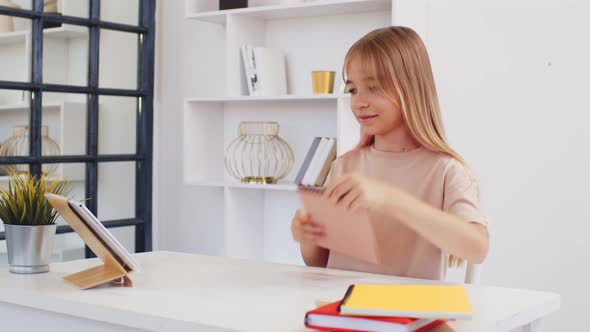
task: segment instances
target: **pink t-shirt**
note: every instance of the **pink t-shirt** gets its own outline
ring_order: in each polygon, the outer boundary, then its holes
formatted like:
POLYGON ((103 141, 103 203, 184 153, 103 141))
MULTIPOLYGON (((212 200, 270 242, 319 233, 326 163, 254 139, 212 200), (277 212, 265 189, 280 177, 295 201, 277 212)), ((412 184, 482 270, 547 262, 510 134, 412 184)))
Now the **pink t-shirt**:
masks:
MULTIPOLYGON (((446 155, 428 150, 422 147, 406 152, 387 152, 376 150, 372 145, 365 148, 345 154, 333 162, 327 181, 329 183, 339 176, 352 172, 356 172, 370 178, 385 182, 405 191, 426 203, 447 212, 457 215, 467 222, 475 222, 487 225, 487 220, 481 211, 479 199, 479 187, 476 177, 459 161, 446 155)), ((381 218, 376 212, 371 214, 374 224, 383 263, 378 265, 366 262, 334 252, 330 253, 327 267, 401 276, 440 280, 445 277, 448 259, 448 255, 416 233, 409 227, 399 221, 381 218)))

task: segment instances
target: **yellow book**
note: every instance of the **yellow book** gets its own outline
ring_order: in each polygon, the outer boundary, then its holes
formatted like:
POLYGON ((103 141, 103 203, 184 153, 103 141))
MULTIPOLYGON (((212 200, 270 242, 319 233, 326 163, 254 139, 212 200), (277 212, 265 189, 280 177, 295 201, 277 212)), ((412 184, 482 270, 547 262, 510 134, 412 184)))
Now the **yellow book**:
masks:
POLYGON ((342 315, 355 315, 401 317, 444 319, 472 319, 472 309, 466 289, 462 286, 440 285, 379 285, 357 284, 350 286, 339 308, 342 315))

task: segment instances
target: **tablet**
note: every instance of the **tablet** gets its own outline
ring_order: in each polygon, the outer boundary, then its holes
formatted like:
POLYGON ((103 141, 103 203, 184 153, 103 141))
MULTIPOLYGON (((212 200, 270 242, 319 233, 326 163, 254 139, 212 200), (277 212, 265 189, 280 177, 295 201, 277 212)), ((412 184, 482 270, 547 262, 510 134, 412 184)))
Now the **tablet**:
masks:
POLYGON ((139 271, 140 265, 123 246, 92 213, 86 206, 79 202, 68 199, 68 205, 80 219, 105 246, 122 266, 126 267, 133 271, 139 271))

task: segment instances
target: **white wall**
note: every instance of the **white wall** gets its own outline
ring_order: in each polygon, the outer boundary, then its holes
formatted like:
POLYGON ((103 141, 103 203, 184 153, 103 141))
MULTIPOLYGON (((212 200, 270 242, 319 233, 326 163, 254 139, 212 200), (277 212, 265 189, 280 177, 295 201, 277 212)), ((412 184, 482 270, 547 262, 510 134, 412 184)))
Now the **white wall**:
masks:
POLYGON ((491 220, 491 251, 483 269, 482 282, 486 284, 555 291, 562 295, 562 310, 546 320, 546 331, 578 330, 585 322, 586 297, 590 294, 589 274, 590 250, 586 235, 590 233, 590 211, 587 207, 587 200, 590 195, 590 156, 587 148, 590 138, 586 123, 590 120, 590 108, 587 103, 590 50, 589 36, 590 26, 587 15, 590 11, 590 1, 507 0, 483 1, 455 0, 451 1, 430 1, 428 44, 450 141, 472 165, 480 177, 483 199, 491 220))
MULTIPOLYGON (((157 27, 157 71, 156 83, 158 90, 156 94, 158 109, 154 120, 159 139, 156 143, 159 154, 154 156, 154 174, 158 182, 158 192, 154 202, 154 210, 159 212, 154 217, 154 223, 158 223, 158 242, 153 245, 164 250, 174 250, 212 254, 219 254, 223 252, 222 231, 214 218, 195 218, 194 214, 204 205, 219 204, 219 210, 224 209, 221 201, 211 200, 210 191, 205 192, 196 188, 183 186, 182 152, 183 148, 182 135, 183 101, 186 96, 200 96, 223 95, 225 87, 223 79, 217 79, 225 77, 225 40, 220 40, 216 46, 206 49, 199 48, 203 40, 207 39, 209 34, 216 34, 223 38, 223 26, 184 19, 184 1, 159 1, 157 5, 159 23, 157 27), (197 66, 196 59, 207 62, 209 66, 197 66)), ((218 197, 223 197, 223 192, 221 188, 218 197)))
MULTIPOLYGON (((481 180, 483 200, 491 220, 492 241, 490 254, 484 266, 482 280, 484 284, 553 291, 562 294, 562 310, 545 321, 545 331, 575 330, 584 325, 585 299, 590 293, 589 273, 590 249, 586 239, 590 231, 590 211, 584 204, 590 195, 590 160, 586 146, 590 139, 590 132, 584 128, 590 117, 586 98, 590 73, 590 45, 588 41, 590 2, 567 0, 563 1, 533 0, 509 1, 435 0, 416 7, 428 10, 427 19, 421 28, 426 34, 448 133, 451 142, 473 166, 481 180)), ((184 96, 219 95, 224 91, 223 82, 211 78, 223 76, 223 39, 212 49, 199 49, 199 43, 207 33, 222 34, 218 26, 184 19, 184 1, 159 1, 160 23, 158 27, 158 116, 155 123, 159 134, 156 176, 160 192, 155 200, 159 230, 157 248, 215 254, 221 253, 219 232, 211 232, 211 221, 197 220, 190 215, 209 198, 197 189, 182 186, 182 117, 184 96), (198 53, 200 61, 211 63, 208 68, 193 66, 198 53), (189 34, 187 26, 199 25, 189 34)))

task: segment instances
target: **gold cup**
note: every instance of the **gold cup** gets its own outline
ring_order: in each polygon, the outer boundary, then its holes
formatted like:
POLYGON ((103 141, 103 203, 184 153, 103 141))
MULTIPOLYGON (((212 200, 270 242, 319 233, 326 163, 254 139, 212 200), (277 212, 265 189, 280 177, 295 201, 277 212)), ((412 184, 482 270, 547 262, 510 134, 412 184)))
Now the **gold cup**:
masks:
POLYGON ((329 94, 333 93, 334 89, 335 71, 312 71, 313 94, 329 94))

